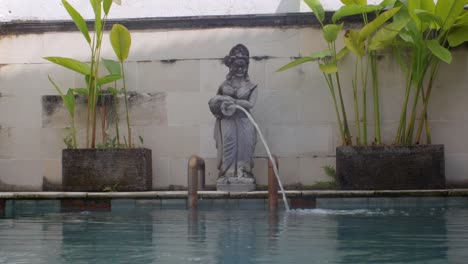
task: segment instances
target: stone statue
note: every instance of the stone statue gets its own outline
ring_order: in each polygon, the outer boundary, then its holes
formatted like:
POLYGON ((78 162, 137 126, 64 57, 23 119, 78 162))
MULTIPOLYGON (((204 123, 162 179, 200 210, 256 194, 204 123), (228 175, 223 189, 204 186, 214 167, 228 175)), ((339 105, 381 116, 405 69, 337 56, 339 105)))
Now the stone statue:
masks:
POLYGON ((244 45, 238 44, 232 48, 229 54, 224 59, 224 64, 230 69, 225 81, 220 86, 216 95, 208 103, 211 111, 216 118, 214 133, 214 137, 216 142, 219 174, 217 182, 217 189, 223 191, 250 191, 255 190, 255 180, 252 173, 253 164, 253 155, 257 139, 255 128, 244 112, 234 106, 238 105, 249 111, 254 107, 258 94, 257 85, 251 82, 248 75, 249 57, 249 51, 244 45))

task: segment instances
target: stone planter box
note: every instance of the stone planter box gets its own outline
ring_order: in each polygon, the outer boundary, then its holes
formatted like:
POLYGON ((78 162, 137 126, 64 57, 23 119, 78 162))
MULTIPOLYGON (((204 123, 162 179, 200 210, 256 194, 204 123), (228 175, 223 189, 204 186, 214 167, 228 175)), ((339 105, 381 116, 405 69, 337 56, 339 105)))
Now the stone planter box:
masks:
POLYGON ((106 188, 114 188, 118 191, 147 191, 152 189, 152 154, 150 149, 142 148, 135 148, 131 149, 64 149, 62 153, 62 186, 64 191, 102 191, 106 188))
POLYGON ((445 188, 444 145, 411 145, 409 146, 342 146, 336 148, 336 165, 337 181, 340 189, 347 190, 398 190, 421 189, 441 189, 445 188))

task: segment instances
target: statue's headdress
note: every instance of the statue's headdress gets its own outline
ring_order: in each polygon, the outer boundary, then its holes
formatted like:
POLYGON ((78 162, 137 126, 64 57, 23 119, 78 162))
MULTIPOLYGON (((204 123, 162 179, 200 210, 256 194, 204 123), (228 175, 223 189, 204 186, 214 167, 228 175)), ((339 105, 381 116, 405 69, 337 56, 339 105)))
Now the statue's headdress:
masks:
POLYGON ((224 64, 228 67, 230 68, 233 62, 238 59, 243 59, 248 65, 249 61, 249 52, 247 48, 242 44, 237 44, 237 45, 233 47, 229 53, 224 59, 224 64))

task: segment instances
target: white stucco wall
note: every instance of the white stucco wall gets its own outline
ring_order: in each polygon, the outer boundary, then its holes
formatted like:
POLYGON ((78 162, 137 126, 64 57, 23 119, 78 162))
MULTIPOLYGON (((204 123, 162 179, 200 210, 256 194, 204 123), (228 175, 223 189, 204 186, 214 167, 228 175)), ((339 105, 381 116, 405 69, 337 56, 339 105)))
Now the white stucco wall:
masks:
MULTIPOLYGON (((302 0, 122 0, 122 6, 117 6, 113 7, 110 17, 115 18, 131 18, 154 17, 189 16, 220 15, 249 14, 283 13, 292 12, 300 12, 309 11, 309 8, 304 4, 302 0)), ((65 11, 60 0, 0 0, 0 21, 25 20, 52 20, 69 19, 68 15, 65 11)), ((88 0, 68 0, 74 7, 85 15, 85 18, 91 18, 93 13, 88 0)), ((340 0, 322 0, 323 5, 326 10, 333 10, 339 7, 341 4, 340 0)), ((378 0, 372 0, 368 3, 379 2, 378 0)))

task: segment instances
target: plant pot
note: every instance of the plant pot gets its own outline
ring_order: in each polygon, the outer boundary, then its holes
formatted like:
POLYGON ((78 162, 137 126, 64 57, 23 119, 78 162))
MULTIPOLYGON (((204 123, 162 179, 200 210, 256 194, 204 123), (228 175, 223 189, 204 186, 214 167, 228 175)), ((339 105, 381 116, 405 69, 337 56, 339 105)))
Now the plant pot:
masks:
POLYGON ((64 149, 62 153, 62 185, 64 191, 102 191, 106 190, 113 191, 147 191, 152 189, 152 154, 150 149, 142 148, 130 148, 128 149, 64 149))
POLYGON ((410 145, 408 146, 400 145, 398 146, 342 146, 336 148, 336 165, 337 181, 340 189, 347 190, 394 190, 441 189, 445 188, 444 145, 410 145))

